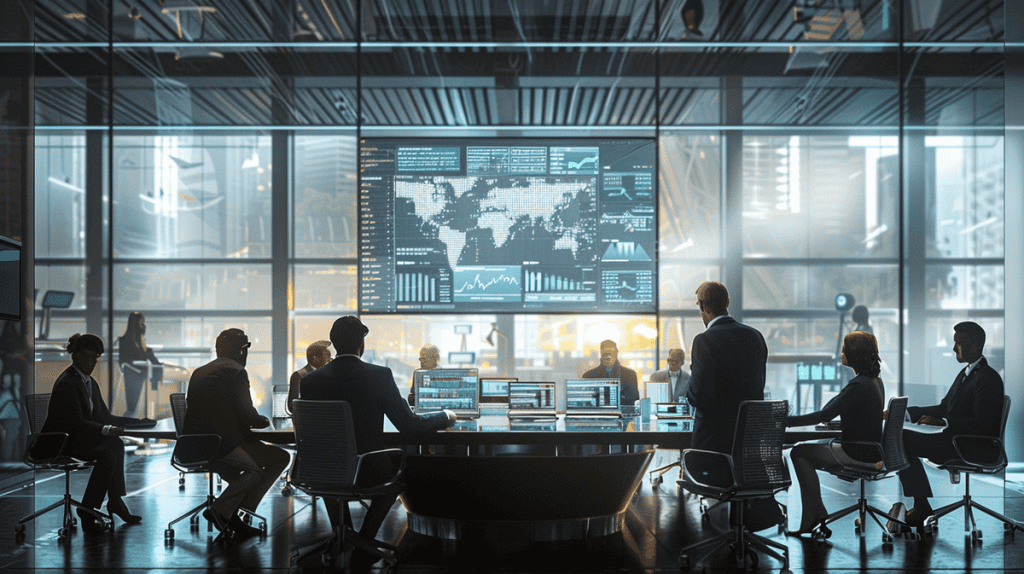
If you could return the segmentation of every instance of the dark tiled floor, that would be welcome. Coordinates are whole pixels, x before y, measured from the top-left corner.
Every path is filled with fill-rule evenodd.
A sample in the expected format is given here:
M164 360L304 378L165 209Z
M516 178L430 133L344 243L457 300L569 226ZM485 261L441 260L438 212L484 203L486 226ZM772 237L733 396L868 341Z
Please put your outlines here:
M190 533L187 521L177 526L175 544L165 546L163 532L167 522L202 500L207 485L201 476L189 476L186 491L179 491L176 472L169 466L167 451L159 454L128 457L129 506L146 517L142 525L126 526L118 521L113 533L89 534L77 530L68 541L58 541L59 513L52 513L29 527L24 542L16 542L12 528L17 519L58 499L63 489L62 475L40 473L37 484L0 491L0 515L6 531L0 533L0 572L96 570L174 570L180 572L223 571L288 571L292 549L329 532L324 506L301 494L285 498L276 487L258 510L269 519L269 537L227 545L217 544L201 522L202 530ZM404 510L397 504L382 531L383 538L399 547L400 564L392 571L417 573L470 572L675 572L681 546L711 534L700 527L696 498L679 495L671 472L666 483L654 490L646 479L628 511L623 533L579 543L514 543L499 540L443 542L407 531ZM826 542L788 539L792 572L963 571L1024 571L1024 535L1004 537L1001 525L985 515L978 522L985 534L982 545L965 544L961 512L943 519L938 537L914 541L897 540L891 548L883 547L880 530L872 526L865 537L855 536L852 515L834 524L834 536ZM981 502L1000 511L1004 509L1004 488L1001 476L972 482L972 493ZM856 486L823 476L827 507L834 509L854 502ZM869 486L874 505L886 509L897 500L898 482L893 479ZM932 474L940 505L955 499L963 486L950 486L945 473ZM1010 481L1005 491L1005 507L1011 516L1024 516L1024 498ZM795 488L779 500L790 505L790 524L799 524L798 494ZM724 553L705 564L712 570L730 571ZM72 491L81 494L87 475L80 473L73 476ZM779 570L779 562L762 556L760 571ZM659 452L659 460L673 455Z

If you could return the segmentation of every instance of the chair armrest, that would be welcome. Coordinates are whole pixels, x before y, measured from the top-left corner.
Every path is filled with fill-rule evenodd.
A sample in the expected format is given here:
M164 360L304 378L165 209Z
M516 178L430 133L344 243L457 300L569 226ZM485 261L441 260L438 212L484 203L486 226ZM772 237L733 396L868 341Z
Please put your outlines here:
M47 432L45 433L36 433L30 434L27 438L27 447L23 459L25 463L31 466L42 465L48 464L55 459L61 456L69 438L68 433L58 432Z
M221 436L214 434L192 434L188 435L181 435L177 437L171 461L172 466L181 471L197 470L207 466L212 462L220 446Z
M712 451L693 449L685 449L681 455L682 473L685 481L704 488L719 490L723 492L736 488L734 462L731 455Z
M843 441L839 439L833 439L829 442L830 448L830 452L835 462L843 466L850 466L850 462L859 466L864 467L873 465L876 470L880 470L884 469L884 462L885 460L883 447L880 443L865 441ZM878 463L872 463L855 459L849 456L846 450L842 449L848 461L840 460L835 453L835 449L844 447L846 446L860 446L873 448L877 451L878 457Z
M401 449L393 448L371 451L358 456L355 473L355 484L360 488L374 488L389 487L397 483L405 469L406 461L406 453ZM361 485L360 476L366 460L367 468L391 468L392 475L384 482L373 485Z
M981 467L996 467L1001 466L1006 462L1004 447L1002 440L996 437L980 435L958 435L953 437L952 442L957 455L966 463Z

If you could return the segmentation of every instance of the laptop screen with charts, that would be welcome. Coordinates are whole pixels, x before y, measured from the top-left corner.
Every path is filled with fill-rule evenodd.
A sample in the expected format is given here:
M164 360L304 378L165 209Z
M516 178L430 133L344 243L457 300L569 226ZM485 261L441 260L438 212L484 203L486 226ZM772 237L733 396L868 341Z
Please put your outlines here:
M480 402L482 406L494 406L507 405L508 401L508 386L509 382L514 382L518 380L517 378L480 378Z
M414 392L415 412L420 413L436 412L445 409L453 411L459 419L478 418L480 414L479 401L479 378L477 369L444 369L417 371L414 376Z
M616 377L607 379L567 379L566 384L566 417L621 417L619 388L620 382Z
M555 398L555 382L521 382L515 381L508 383L509 419L556 419Z

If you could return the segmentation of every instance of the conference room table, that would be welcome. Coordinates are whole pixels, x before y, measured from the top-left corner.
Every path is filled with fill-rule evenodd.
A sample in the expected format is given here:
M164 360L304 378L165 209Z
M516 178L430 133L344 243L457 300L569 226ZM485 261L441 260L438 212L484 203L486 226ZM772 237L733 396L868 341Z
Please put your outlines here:
M689 449L693 419L653 419L642 422L639 417L596 420L568 419L562 414L554 422L510 421L503 411L491 410L474 420L459 420L453 428L419 434L400 433L385 421L384 441L387 446L402 448L408 454L402 481L407 485L401 497L412 532L447 539L482 538L547 541L591 538L619 532L623 527L626 510L656 449ZM805 427L787 430L786 442L838 437L838 432ZM263 441L278 444L295 444L292 429L267 429L253 432ZM148 430L128 430L125 434L142 438L174 439L174 432L161 427Z

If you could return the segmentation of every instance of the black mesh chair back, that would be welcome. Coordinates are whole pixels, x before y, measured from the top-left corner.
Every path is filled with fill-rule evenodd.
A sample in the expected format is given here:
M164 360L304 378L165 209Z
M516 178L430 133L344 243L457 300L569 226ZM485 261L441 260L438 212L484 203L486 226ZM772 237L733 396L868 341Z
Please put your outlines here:
M45 422L48 412L48 407L50 396L49 392L42 394L27 394L23 397L30 428L32 433L36 433L40 432Z
M908 402L908 397L892 397L888 402L887 417L883 428L882 439L882 447L884 472L893 472L902 470L910 466L903 445L903 431Z
M314 401L297 399L293 403L293 417L295 429L297 457L291 481L301 488L322 491L348 487L354 484L357 460L357 450L350 406L347 401Z
M180 435L184 426L185 417L187 410L187 402L185 393L171 393L169 397L172 410L173 421L176 434Z
M788 468L782 455L785 433L785 423L788 413L788 401L745 401L740 405L732 453L737 490L778 490L788 487L791 483Z

